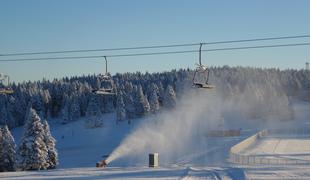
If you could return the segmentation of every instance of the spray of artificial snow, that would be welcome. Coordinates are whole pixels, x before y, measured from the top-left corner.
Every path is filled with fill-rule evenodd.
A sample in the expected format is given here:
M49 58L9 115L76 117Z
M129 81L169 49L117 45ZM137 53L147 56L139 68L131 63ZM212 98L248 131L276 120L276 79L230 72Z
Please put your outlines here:
M148 153L155 152L159 152L161 163L177 162L180 157L192 154L200 149L204 150L210 148L205 145L206 139L205 135L208 130L222 128L231 123L246 119L250 117L254 118L258 116L266 118L271 118L266 115L271 108L278 112L272 114L280 117L288 115L282 112L288 112L288 100L286 96L272 96L280 90L271 87L265 88L254 84L249 86L247 90L237 95L230 96L230 98L225 98L223 94L223 86L219 85L216 90L207 90L201 89L195 90L191 90L180 99L176 108L156 116L148 119L132 133L124 139L122 143L116 148L106 160L107 163L123 159L128 163L140 163L145 164L147 159L146 157ZM262 92L265 96L270 93L270 98L264 100L260 98ZM241 122L239 128L242 128Z

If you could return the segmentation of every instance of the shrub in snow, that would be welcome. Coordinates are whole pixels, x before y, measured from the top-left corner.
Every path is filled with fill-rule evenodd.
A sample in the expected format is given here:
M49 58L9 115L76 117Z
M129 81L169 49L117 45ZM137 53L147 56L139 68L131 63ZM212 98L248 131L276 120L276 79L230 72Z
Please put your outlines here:
M14 171L15 169L15 154L16 156L15 147L16 147L14 139L7 126L2 127L4 128L0 128L0 172L9 171Z
M58 155L57 150L55 146L56 146L56 141L51 134L49 126L47 121L45 120L43 123L43 128L45 132L44 137L44 141L46 145L47 149L47 154L46 161L48 164L48 168L51 169L55 169L58 164Z
M34 109L30 108L27 114L27 118L26 123L24 127L24 133L21 140L21 143L18 149L18 160L19 168L23 170L35 170L46 169L50 166L49 165L46 160L46 158L48 154L48 150L44 141L45 134L43 126L40 117L39 117Z

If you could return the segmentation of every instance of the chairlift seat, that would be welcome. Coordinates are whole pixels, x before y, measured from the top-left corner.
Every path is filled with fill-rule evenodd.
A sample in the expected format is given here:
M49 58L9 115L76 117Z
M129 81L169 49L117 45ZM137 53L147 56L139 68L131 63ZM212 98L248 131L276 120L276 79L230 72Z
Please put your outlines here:
M215 88L215 86L213 85L208 84L204 83L195 82L193 83L194 87L200 88L211 89Z
M115 95L115 94L112 89L99 89L97 90L93 90L92 92L99 95Z
M0 88L0 94L12 94L15 92L10 88Z

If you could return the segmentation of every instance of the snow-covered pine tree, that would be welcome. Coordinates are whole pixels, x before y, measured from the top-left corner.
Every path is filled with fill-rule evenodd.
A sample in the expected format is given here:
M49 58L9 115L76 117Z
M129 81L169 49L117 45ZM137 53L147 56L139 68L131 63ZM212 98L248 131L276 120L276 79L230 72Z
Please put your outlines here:
M64 95L64 104L60 112L61 118L61 122L62 124L66 124L70 121L69 110L70 106L69 108L69 97L66 95Z
M158 99L160 106L163 106L164 103L163 103L165 96L164 98L165 94L165 93L163 85L161 82L158 82L158 86L157 84L158 90Z
M26 123L24 127L24 132L18 150L18 165L20 169L25 170L36 170L45 169L49 166L47 162L46 163L46 158L48 154L48 152L44 139L45 134L42 123L40 118L34 109L30 108L27 114L28 115L26 121Z
M87 128L94 128L101 127L103 126L103 122L102 115L99 104L97 97L97 95L93 94L95 95L92 95L87 108L86 116L87 116L86 120L86 124L85 124Z
M45 133L44 137L44 141L46 145L48 151L47 154L46 162L48 163L48 169L55 169L58 164L58 155L56 147L56 141L53 137L50 131L50 128L48 123L45 119L43 122L43 128Z
M128 123L132 122L131 121L130 119L135 118L135 109L133 97L133 87L132 83L128 82L125 83L125 88L126 90L124 95L123 98L125 104L126 116L128 119Z
M40 93L44 108L43 113L43 118L47 119L49 114L48 108L49 109L50 108L51 96L49 90L41 90Z
M4 126L4 127L0 129L1 133L0 131L0 172L10 171L14 171L16 166L16 158L15 160L16 154L16 150L15 152L16 145L13 137L11 133L8 128L8 126Z
M9 126L11 129L11 127L15 127L17 125L16 121L14 117L15 111L15 107L16 99L14 97L10 96L8 96L7 99L7 119L6 123L7 122L5 125Z
M117 95L116 107L116 111L117 121L122 121L126 119L126 114L125 105L123 99L123 93L124 92L120 91L119 92Z
M0 95L0 125L4 125L7 124L8 114L7 108L6 107L6 103L5 103L6 101L4 97L5 96Z
M153 90L150 94L148 98L149 103L150 107L150 112L155 113L158 111L159 111L160 106L159 103L158 98L158 94L156 90L157 89L153 89Z
M164 98L164 102L163 102L165 107L167 108L171 108L175 107L176 103L176 96L175 92L172 87L173 86L168 85L166 89Z
M150 111L150 107L149 103L147 99L144 95L142 88L141 84L140 86L139 84L136 90L136 94L135 98L137 99L134 100L135 108L135 112L136 116L140 117L145 115Z
M44 116L44 107L42 98L40 94L39 89L35 89L34 88L33 93L31 96L31 100L32 108L35 109L35 110L40 117L41 118L45 117Z
M158 97L159 92L159 88L158 87L155 83L151 83L147 88L147 95L148 97L152 95L151 94L153 93L154 90L157 94Z
M99 99L102 99L102 112L107 113L113 112L115 109L114 105L115 101L115 97L110 95L108 96L104 96L101 98Z
M25 116L25 115L27 111L27 104L26 93L24 92L24 88L22 86L18 86L18 88L14 91L14 95L16 102L15 100L14 109L14 115L17 126L20 126L24 124Z
M78 117L79 119L81 115L81 111L78 99L78 97L75 93L74 95L72 95L70 99L71 99L71 102L69 112L70 112L69 115L71 121L74 121L78 119Z

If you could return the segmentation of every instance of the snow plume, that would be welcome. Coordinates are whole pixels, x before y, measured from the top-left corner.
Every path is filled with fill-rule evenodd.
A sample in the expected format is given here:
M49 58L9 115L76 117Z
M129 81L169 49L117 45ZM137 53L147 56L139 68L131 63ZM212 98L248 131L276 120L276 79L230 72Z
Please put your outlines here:
M235 86L226 84L228 83L216 82L217 88L212 90L200 89L194 89L190 90L177 102L177 106L173 109L155 116L147 119L139 127L123 140L123 141L111 154L106 161L108 163L115 161L123 161L127 164L147 164L147 153L158 152L161 164L177 163L183 161L181 157L187 157L205 152L213 146L206 137L207 130L249 128L244 124L251 125L256 128L260 126L263 122L267 122L271 119L281 119L291 117L291 110L288 99L283 92L281 86L276 83L266 83L273 82L268 79L264 82L245 82L241 89L240 84ZM201 160L200 158L195 158Z
M215 116L216 106L208 107L214 99L215 97L212 93L202 92L200 93L191 94L191 96L182 99L179 106L174 109L157 116L147 119L145 123L142 123L140 127L126 138L117 149L115 149L106 161L108 163L122 157L143 154L150 152L158 152L161 154L170 154L171 158L171 152L177 153L184 148L185 144L189 142L193 134L197 132L197 123L199 123L201 119L207 116L211 119L216 119L216 117L210 117ZM205 101L210 101L210 103L205 103Z

